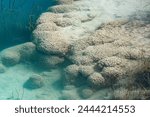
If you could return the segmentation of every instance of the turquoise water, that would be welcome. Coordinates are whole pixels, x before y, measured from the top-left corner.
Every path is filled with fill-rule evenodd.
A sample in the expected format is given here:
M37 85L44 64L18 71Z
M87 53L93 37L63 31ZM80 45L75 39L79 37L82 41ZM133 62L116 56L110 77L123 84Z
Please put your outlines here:
M19 53L19 54L23 54L28 55L29 61L19 61L19 58L17 54L18 50L16 48L22 44L27 42L31 42L31 35L36 26L36 21L40 14L46 11L48 7L58 4L55 0L0 0L0 100L36 100L43 99L47 100L68 99L112 99L110 92L113 91L109 88L102 89L98 90L92 90L85 84L85 80L82 75L78 77L80 78L77 83L81 86L67 85L64 81L65 76L64 72L64 68L71 62L69 61L65 62L61 65L55 66L48 68L37 62L42 63L45 59L40 60L40 56L35 52L36 56L32 55L33 58L30 58L31 51L34 51L33 46L30 47L32 48L24 47L25 49L20 51L24 53ZM12 59L9 63L9 58L6 57L6 66L3 66L1 62L1 56L5 51L10 58L11 54L16 60ZM10 65L8 64L18 63L20 64ZM41 53L39 54L42 56L46 56ZM69 74L69 78L73 75ZM12 50L7 53L7 51ZM32 84L34 80L34 84Z
M54 2L54 0L0 0L0 50L1 50L10 46L14 45L28 41L30 41L30 35L32 31L35 27L35 22L36 20L42 12L46 11L48 7L53 5L57 3Z
M8 99L12 100L21 99L31 99L29 100L36 99L59 99L60 95L60 87L62 90L62 85L60 81L62 76L62 70L60 69L52 69L46 70L40 66L34 66L31 62L27 63L18 64L12 67L7 67L5 73L0 73L0 99ZM13 46L17 46L19 44L31 41L30 37L33 29L35 28L35 24L37 19L41 13L46 11L48 7L56 4L55 0L0 0L0 51L1 51L8 48ZM42 76L44 78L45 82L44 87L37 89L32 90L24 87L25 82L29 79L29 77L34 74L38 74Z

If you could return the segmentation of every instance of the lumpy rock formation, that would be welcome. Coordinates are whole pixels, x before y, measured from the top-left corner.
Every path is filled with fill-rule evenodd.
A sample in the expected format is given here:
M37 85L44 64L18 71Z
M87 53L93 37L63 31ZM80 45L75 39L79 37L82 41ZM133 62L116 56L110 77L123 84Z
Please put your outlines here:
M36 28L33 32L32 37L33 41L5 50L0 55L0 68L3 73L3 66L9 67L17 64L23 61L33 61L49 69L56 67L65 66L63 69L63 76L61 81L63 85L62 95L59 99L146 99L150 98L149 92L150 90L149 76L150 72L150 30L149 9L146 9L141 16L140 11L144 8L140 6L140 0L136 1L125 0L130 4L119 3L119 0L112 0L108 1L104 0L98 1L100 0L58 0L58 5L49 8L47 12L43 13L38 19ZM40 88L44 85L43 80L40 76L34 75L26 82L31 89ZM139 14L135 14L137 10L139 10ZM145 0L145 5L149 0ZM127 8L131 6L131 10ZM109 7L110 3L112 7Z

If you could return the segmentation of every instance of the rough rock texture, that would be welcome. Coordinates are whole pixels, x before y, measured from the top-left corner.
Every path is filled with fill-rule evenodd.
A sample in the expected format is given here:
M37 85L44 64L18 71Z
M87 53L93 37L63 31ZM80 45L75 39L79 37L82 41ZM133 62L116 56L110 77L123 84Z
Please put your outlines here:
M124 88L120 88L114 91L114 99L121 100L149 100L150 92L150 90L140 90L142 89L136 90L128 90Z
M72 65L68 66L65 70L65 74L64 83L66 84L70 84L68 85L72 84L76 84L76 80L78 79L78 75L79 67L76 65Z
M96 73L95 73L91 75L87 79L88 83L94 86L98 86L99 85L104 86L109 84L111 85L117 81L123 78L132 71L134 73L140 67L144 60L146 60L150 58L150 41L148 37L145 35L148 35L150 31L150 24L144 23L143 21L139 21L133 20L135 21L117 21L104 24L94 33L90 36L81 40L81 41L77 40L72 46L70 50L72 54L68 57L72 63L73 63L79 66L79 69L81 69L80 67L84 65L93 67ZM82 72L80 70L78 73ZM87 46L82 46L82 45L86 45ZM92 69L91 72L93 72Z
M91 4L91 0L58 0L59 5L54 6L49 8L48 12L42 14L37 21L37 27L33 33L33 38L35 45L36 43L37 50L46 54L61 54L65 55L69 50L70 44L77 45L73 47L76 48L81 49L93 43L109 43L116 40L115 44L119 46L119 45L124 44L129 45L130 43L130 36L131 35L125 34L129 36L127 41L122 43L122 41L118 40L119 36L119 35L116 35L116 38L107 38L104 33L111 32L111 28L106 30L101 31L101 38L102 36L104 37L99 40L95 38L99 36L99 31L93 35L93 36L86 40L90 42L88 44L83 42L80 39L85 37L86 38L91 35L91 33L95 32L96 29L100 27L102 23L114 20L114 13L117 16L122 18L127 17L136 11L134 8L130 9L128 9L129 5L135 4L134 2L132 2L128 5L123 3L119 4L119 7L117 2L118 0L114 3L113 4L112 0L108 1L103 0L98 4L99 0L92 0L92 6ZM138 6L140 6L140 2L139 0L134 7L139 9L140 10L144 8ZM110 3L113 6L118 6L117 10L112 7L108 7L108 10L103 6L109 6ZM118 26L126 23L128 21L125 21L120 24L117 21L116 24L113 22L113 26L118 25ZM120 34L124 34L124 31L115 29L117 33L118 30ZM78 45L75 44L77 39L78 40L80 41L81 45L77 44ZM114 35L110 33L110 36L108 33L107 36L110 37ZM123 5L124 9L121 9ZM99 49L99 46L95 48ZM106 44L102 49L105 48ZM126 1L129 2L128 0ZM89 49L90 51L90 46Z
M62 19L62 15L60 14L56 14L48 12L45 13L44 12L38 20L37 19L37 24L38 24L36 28L33 33L33 41L36 45L37 50L45 54L52 55L50 54L61 55L65 55L67 51L68 53L69 42L67 40L68 37L61 31L61 26L63 25L67 25L67 22L66 24L64 19L64 21L60 20ZM59 22L63 21L62 22L62 23Z
M87 77L90 76L93 72L94 74L94 70L93 66L80 66L79 69L79 75L80 73L83 77Z
M66 37L61 33L57 31L53 32L47 31L38 31L36 32L35 30L34 35L34 43L36 44L37 50L38 50L43 53L49 54L53 54L57 55L55 54L60 55L58 54L64 55L68 50L68 44L66 40Z
M136 7L139 11L143 9L140 5L140 1L136 2L130 2L130 5L125 3L117 4L113 3L111 0L109 1L102 0L101 4L97 4L99 0L92 0L93 7L90 0L59 0L59 5L49 8L49 12L43 13L37 22L38 25L36 29L33 34L35 45L36 43L37 50L46 54L54 54L59 56L62 55L69 60L72 64L68 66L65 70L64 85L74 85L78 87L84 85L97 90L107 87L112 86L112 85L128 76L130 72L135 73L141 66L145 60L147 61L150 57L150 43L149 38L150 26L149 21L145 20L134 20L137 19L142 19L143 16L139 16L130 20L129 21L128 16L132 15L136 11ZM55 37L49 36L50 31L51 33L60 32L66 36L57 41L62 41L58 44L60 49L57 48L57 42ZM117 6L117 9L113 9L113 7L109 7L110 4L114 4L111 6ZM129 5L133 6L135 3L135 8L128 9ZM106 99L111 99L113 95L109 95ZM84 98L87 96L80 95ZM51 27L48 27L50 22ZM116 18L118 20L113 20ZM121 7L124 6L124 9ZM105 6L106 8L102 7Z
M96 73L96 72L92 74L88 77L87 81L90 86L96 88L100 88L104 87L105 83L105 80L103 76L99 73Z

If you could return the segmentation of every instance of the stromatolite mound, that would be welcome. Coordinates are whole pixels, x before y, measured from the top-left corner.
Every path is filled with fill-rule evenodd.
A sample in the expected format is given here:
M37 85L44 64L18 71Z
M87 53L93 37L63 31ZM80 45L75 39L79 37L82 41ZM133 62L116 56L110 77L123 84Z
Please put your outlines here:
M150 24L148 23L144 23L144 21L139 21L135 20L131 21L118 21L120 20L101 25L101 27L88 37L86 38L80 38L82 39L76 41L71 45L70 49L70 53L72 53L68 56L68 59L75 65L70 65L72 66L76 66L77 70L76 69L76 74L79 74L73 79L79 78L79 75L83 75L82 76L88 82L84 82L88 85L94 88L99 89L104 87L108 87L116 83L117 81L127 77L132 71L133 75L137 71L145 59L146 62L150 56L150 52L149 54L150 49L149 45L150 43L148 35L147 37L149 30L150 32ZM69 80L69 76L67 76L67 81Z
M66 37L61 33L57 31L53 32L43 31L37 31L37 32L35 31L33 35L34 37L34 42L36 45L37 50L43 53L48 54L63 55L68 51L68 44L66 40Z
M5 50L7 51L3 51L1 55L1 59L2 63L6 66L12 66L18 64L20 60L20 54L17 52L9 50Z
M29 61L34 58L34 57L37 53L35 49L35 45L31 42L27 42L27 43L22 44L14 46L15 47L11 47L4 50L0 53L0 62L4 65L8 67L13 66L20 63L21 62L25 61Z

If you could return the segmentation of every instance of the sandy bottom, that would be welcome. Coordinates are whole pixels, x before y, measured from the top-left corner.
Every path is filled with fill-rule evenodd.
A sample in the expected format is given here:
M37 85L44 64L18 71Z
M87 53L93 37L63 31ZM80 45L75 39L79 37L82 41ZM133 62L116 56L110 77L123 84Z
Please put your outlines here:
M7 69L5 73L1 73L0 76L0 99L9 99L13 100L20 99L28 99L32 100L36 99L48 99L50 100L55 99L59 99L60 95L60 90L62 89L60 80L62 76L61 77L61 72L59 69L55 69L48 71L39 71L35 70L31 64L19 64L15 66ZM45 84L44 87L38 89L30 90L27 89L23 87L24 83L28 80L31 75L35 74L35 73L39 74L43 76L45 80Z

